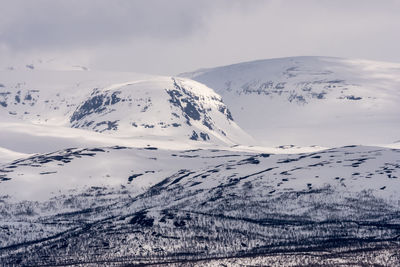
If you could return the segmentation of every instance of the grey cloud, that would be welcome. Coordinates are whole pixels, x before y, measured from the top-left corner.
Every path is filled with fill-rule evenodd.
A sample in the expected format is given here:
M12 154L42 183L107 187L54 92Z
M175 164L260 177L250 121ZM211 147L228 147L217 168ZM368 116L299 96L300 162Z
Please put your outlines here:
M177 0L170 1L162 0L60 0L47 0L25 1L2 1L1 7L3 19L0 20L0 42L15 50L26 50L31 48L74 47L118 42L141 38L154 38L158 39L181 38L192 34L202 27L204 21L211 12L229 7L229 1L199 1Z
M74 61L80 61L83 57L91 69L125 70L163 74L174 74L203 67L208 67L265 58L310 55L317 55L347 57L392 61L400 61L400 34L400 0L394 0L258 0L47 0L16 0L0 1L0 63L9 59L18 61L40 56L53 58L66 57Z

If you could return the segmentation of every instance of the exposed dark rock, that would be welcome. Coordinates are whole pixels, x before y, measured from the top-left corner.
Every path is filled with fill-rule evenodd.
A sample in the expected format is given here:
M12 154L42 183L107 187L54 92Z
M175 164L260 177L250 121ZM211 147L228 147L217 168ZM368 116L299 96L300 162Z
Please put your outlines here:
M200 132L200 137L205 141L210 140L210 138L208 134L206 133Z
M351 96L346 96L346 99L351 100L360 100L363 98L361 97L357 97L353 95L349 95Z
M128 179L129 182L132 182L133 179L143 175L144 174L133 174L129 176Z
M86 116L93 113L100 113L106 109L103 105L104 99L104 95L96 95L87 100L79 107L77 109L73 114L70 119L71 124L72 123L80 120Z
M199 137L197 133L195 132L197 131L193 131L191 136L190 139L193 140L198 140Z
M114 121L105 121L97 123L94 128L96 132L97 131L102 132L112 130L117 130L118 128L118 120ZM106 128L100 130L96 130L100 127L98 126L104 126L102 125L106 125Z

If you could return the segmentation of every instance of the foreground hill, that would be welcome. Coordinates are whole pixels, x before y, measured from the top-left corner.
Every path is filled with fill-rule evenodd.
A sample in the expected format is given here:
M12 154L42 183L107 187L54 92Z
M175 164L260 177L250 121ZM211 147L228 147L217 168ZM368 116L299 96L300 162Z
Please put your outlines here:
M311 153L287 155L256 154L223 150L193 150L179 151L161 150L154 147L132 148L120 147L71 149L45 154L39 154L2 165L0 169L2 193L0 211L2 218L0 228L0 260L3 264L46 265L90 263L157 263L169 261L204 260L224 263L222 258L249 257L237 262L258 262L256 256L279 260L282 265L330 262L338 256L342 262L370 263L392 265L399 259L400 216L399 211L400 151L395 149L355 146L332 149ZM347 261L336 253L350 257Z
M359 60L323 57L293 57L254 61L227 66L201 70L180 75L198 81L212 88L223 97L224 102L229 106L233 116L241 127L257 139L267 145L286 144L306 145L339 146L349 144L381 144L392 143L400 139L400 108L398 104L400 100L400 64Z

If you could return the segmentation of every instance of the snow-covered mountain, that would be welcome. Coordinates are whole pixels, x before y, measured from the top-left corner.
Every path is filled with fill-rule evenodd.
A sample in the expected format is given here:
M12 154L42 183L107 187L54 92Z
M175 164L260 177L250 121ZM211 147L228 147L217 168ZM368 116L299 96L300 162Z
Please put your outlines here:
M26 123L31 124L84 129L125 138L142 138L161 140L189 140L209 142L220 144L233 144L251 141L250 137L239 128L234 121L227 106L223 103L220 96L211 89L197 82L186 79L169 77L162 77L124 73L109 73L86 71L42 71L38 70L18 71L0 71L0 110L1 122Z
M212 88L221 96L232 112L233 116L241 127L257 139L267 145L285 144L335 146L350 144L381 144L392 143L400 139L400 68L400 64L370 61L323 57L293 57L254 61L227 66L201 70L180 75L198 81Z
M74 70L61 66L53 69L47 65L0 70L0 265L20 265L24 266L164 264L182 266L251 265L294 266L315 265L372 265L395 266L400 260L400 148L398 90L400 65L385 63L328 58L301 57L244 63L182 75L195 79L127 73ZM345 143L383 144L379 146L354 145L341 146ZM255 136L255 140L242 130L241 126Z
M311 262L322 264L346 254L349 262L383 264L393 267L399 256L400 150L357 146L337 148L313 153L286 155L257 154L225 150L191 150L179 151L161 150L155 147L135 148L117 146L111 147L61 150L53 153L39 154L0 166L0 184L2 192L0 206L0 261L4 264L37 265L131 263L150 263L249 256L274 255L278 252L293 255L282 260L280 264L304 264L305 257L311 257ZM379 258L371 257L372 253L381 253ZM366 251L370 257L365 257L359 252Z

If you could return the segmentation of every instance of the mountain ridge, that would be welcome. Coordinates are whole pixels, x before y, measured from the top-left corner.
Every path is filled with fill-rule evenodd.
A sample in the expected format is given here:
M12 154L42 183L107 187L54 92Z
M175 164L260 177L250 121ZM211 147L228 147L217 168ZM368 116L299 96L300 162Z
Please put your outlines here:
M300 145L311 145L316 144L328 147L355 144L363 144L374 145L394 142L400 134L397 103L400 99L400 64L361 60L326 57L293 57L254 61L207 69L181 75L198 81L216 90L231 109L232 113L241 127L258 140L266 145L281 144L285 142ZM362 134L370 131L369 135Z

